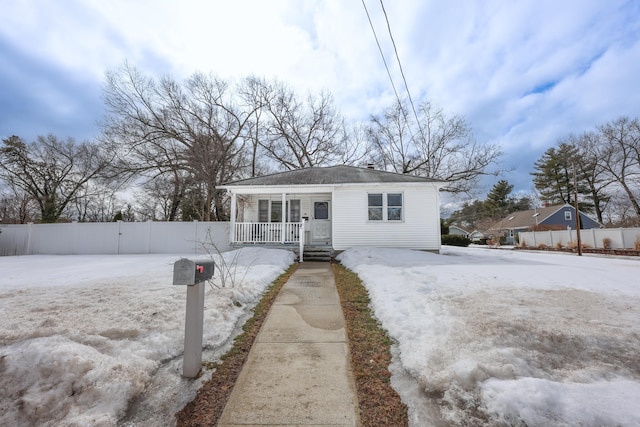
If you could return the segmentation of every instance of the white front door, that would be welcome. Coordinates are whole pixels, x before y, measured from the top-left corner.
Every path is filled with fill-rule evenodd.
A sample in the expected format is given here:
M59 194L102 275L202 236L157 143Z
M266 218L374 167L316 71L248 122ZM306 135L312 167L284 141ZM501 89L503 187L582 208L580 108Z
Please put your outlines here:
M311 236L311 244L330 244L331 240L331 215L330 202L327 200L312 200L312 211L310 220Z

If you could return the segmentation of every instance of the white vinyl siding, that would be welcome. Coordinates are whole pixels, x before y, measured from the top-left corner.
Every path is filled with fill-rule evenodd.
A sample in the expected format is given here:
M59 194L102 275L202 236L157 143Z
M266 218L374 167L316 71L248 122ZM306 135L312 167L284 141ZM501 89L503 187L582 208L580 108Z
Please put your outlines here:
M333 195L333 238L332 243L335 250L342 250L357 246L398 247L436 251L440 249L439 204L439 195L435 185L400 185L382 185L370 187L362 186L344 186L335 189ZM402 221L370 221L368 216L369 194L402 194Z

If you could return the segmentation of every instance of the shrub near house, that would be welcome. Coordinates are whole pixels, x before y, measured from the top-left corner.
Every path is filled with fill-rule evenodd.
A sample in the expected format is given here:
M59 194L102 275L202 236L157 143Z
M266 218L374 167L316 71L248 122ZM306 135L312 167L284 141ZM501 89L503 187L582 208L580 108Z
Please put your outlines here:
M470 239L464 236L447 234L441 236L441 241L443 245L457 246L466 247L471 243Z

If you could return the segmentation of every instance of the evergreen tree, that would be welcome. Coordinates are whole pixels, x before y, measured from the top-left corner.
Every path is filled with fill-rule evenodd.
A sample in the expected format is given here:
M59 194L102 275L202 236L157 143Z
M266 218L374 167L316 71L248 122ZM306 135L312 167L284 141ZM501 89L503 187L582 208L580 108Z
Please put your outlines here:
M440 222L441 235L448 235L449 233L449 226L451 223L451 222L442 218L441 217Z
M505 180L501 180L494 185L487 195L486 200L476 200L472 202L465 202L462 207L451 215L447 224L457 224L469 228L479 228L481 229L513 212L531 209L531 199L528 197L515 197L511 195L514 186Z
M574 154L567 144L561 144L558 148L552 147L545 151L541 158L534 163L535 172L533 172L535 187L539 192L543 201L550 204L568 203L572 204L573 184L571 166L571 162Z
M509 207L513 204L513 200L510 195L514 187L505 180L501 180L494 185L488 194L485 203L485 208L487 212L492 218L501 217L509 213Z
M449 224L457 224L463 227L474 228L479 221L487 218L484 206L484 201L476 200L472 202L465 202L462 207L462 208L452 213L449 219Z
M556 147L552 147L545 151L541 158L534 163L535 172L533 172L535 187L539 192L543 201L549 204L558 204L565 203L574 206L574 168L576 168L577 178L578 183L577 188L577 193L584 196L579 204L579 209L587 211L591 211L594 205L585 201L590 195L588 188L585 184L585 179L584 170L577 167L578 161L578 151L574 144L562 142Z

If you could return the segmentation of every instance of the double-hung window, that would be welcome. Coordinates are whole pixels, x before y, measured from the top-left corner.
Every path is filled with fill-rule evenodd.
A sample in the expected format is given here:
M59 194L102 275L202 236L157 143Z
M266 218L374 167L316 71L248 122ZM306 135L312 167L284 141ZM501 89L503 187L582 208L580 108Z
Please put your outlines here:
M403 195L400 193L390 194L392 193L386 195L387 203L387 221L400 221L404 218L402 216L403 204Z
M264 223L269 222L269 200L266 200L262 199L264 200L259 200L259 215L258 222Z
M294 223L301 222L301 216L300 212L301 212L300 199L294 199L287 202L288 207L287 216L287 220Z
M368 193L368 221L403 221L403 193Z
M368 219L371 221L383 221L383 194L368 194Z
M282 222L282 201L272 201L265 199L258 200L258 222ZM285 210L286 218L285 216L287 222L300 222L300 200L297 199L287 201Z

